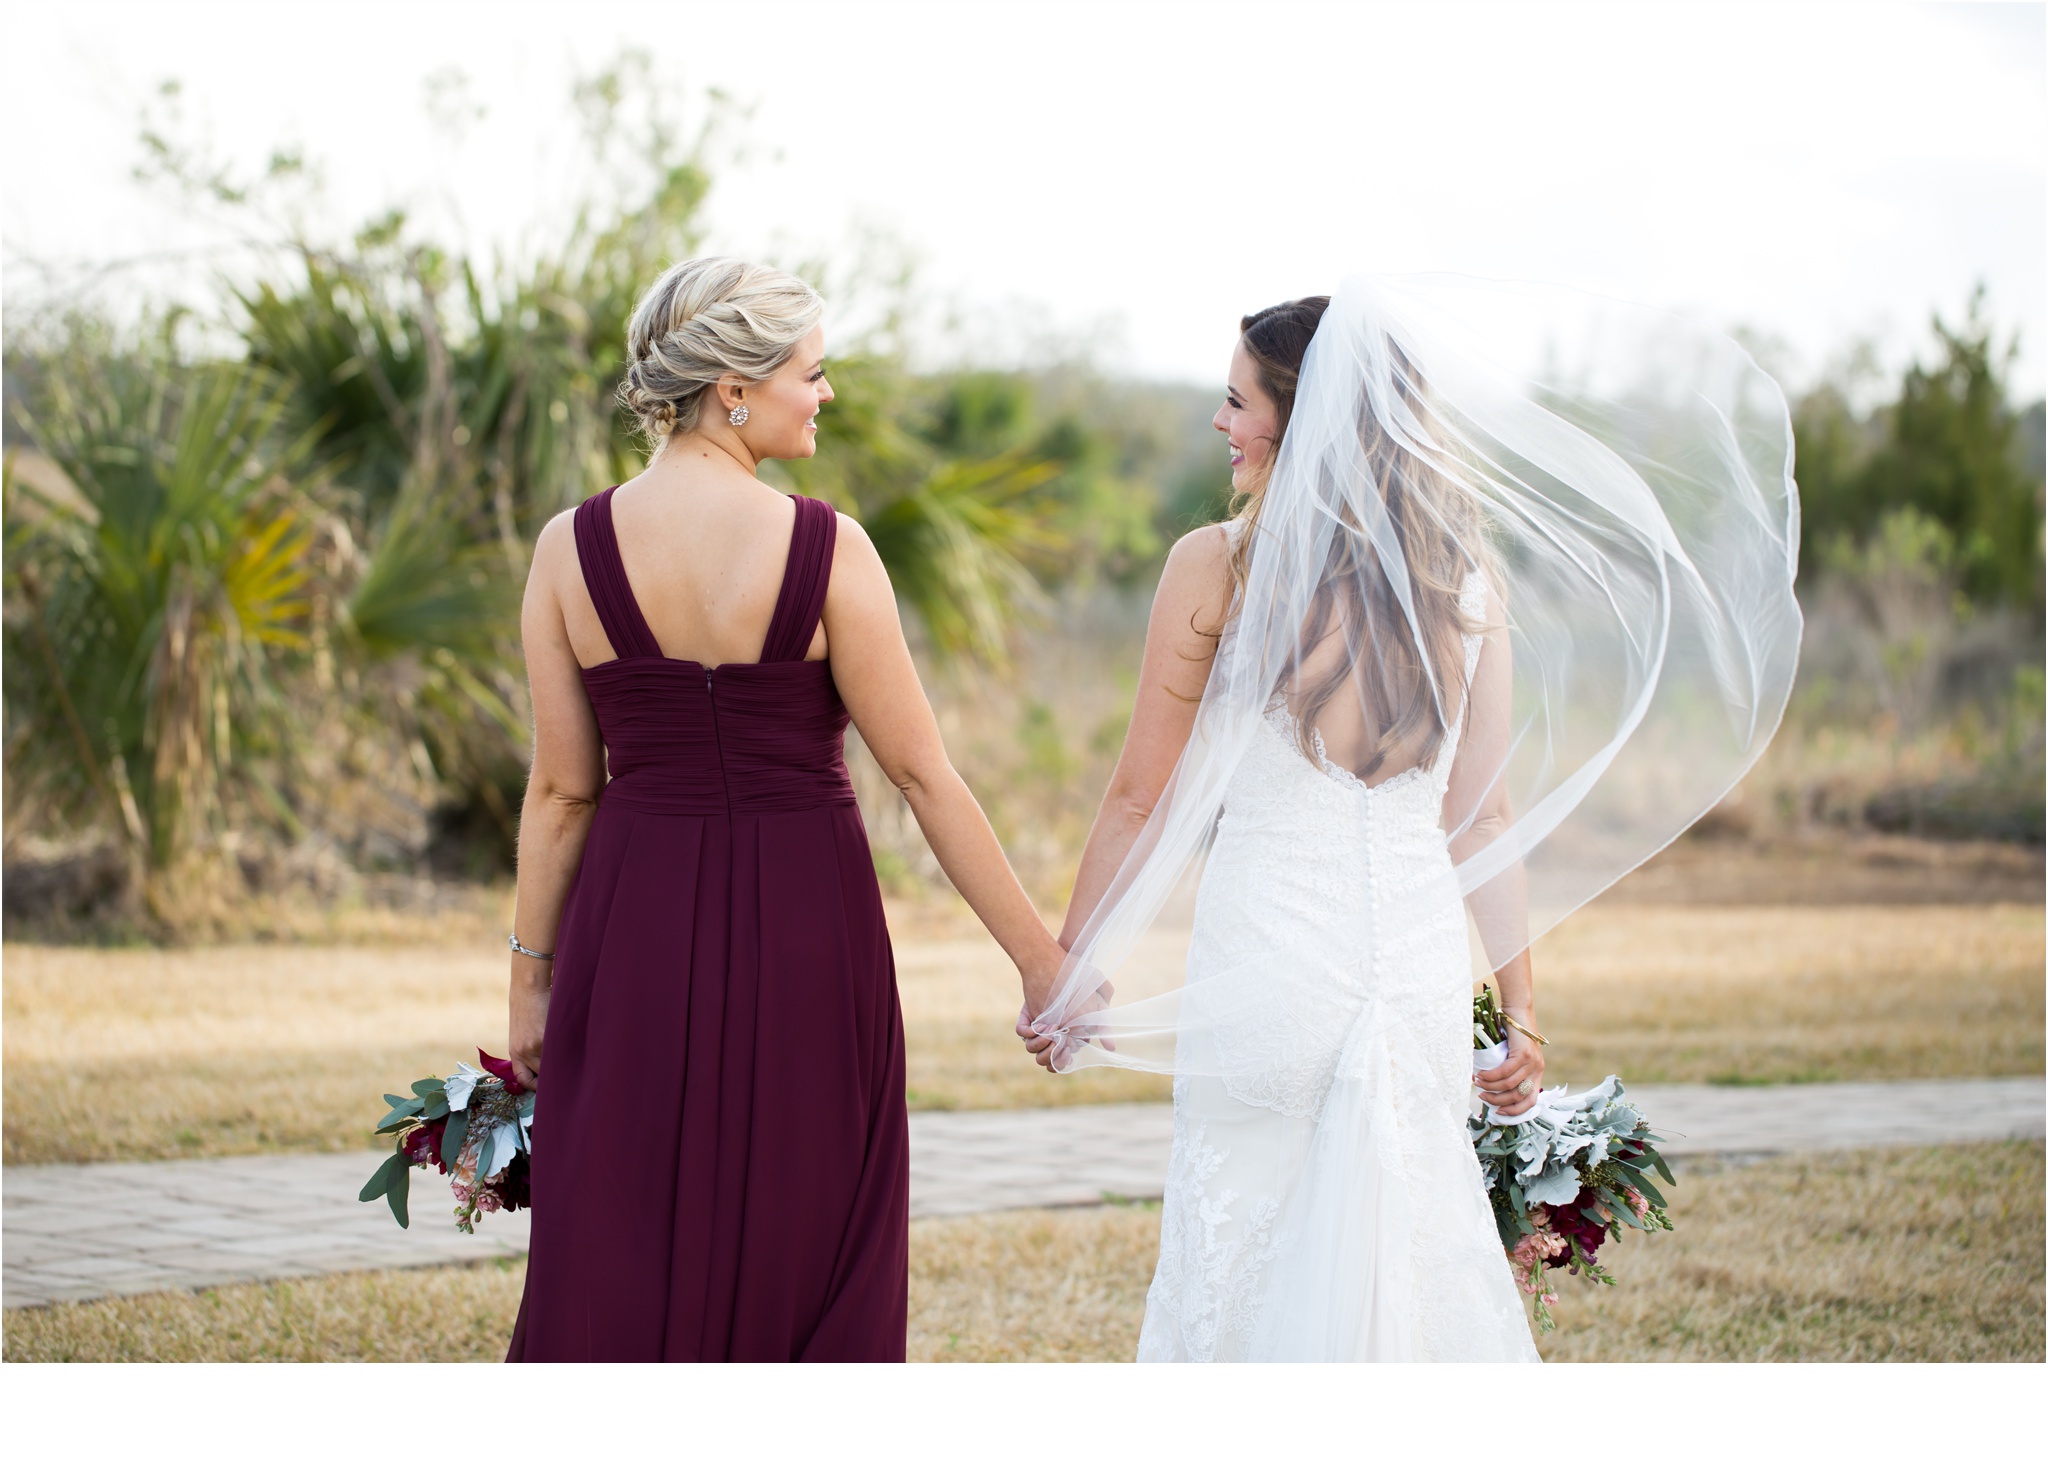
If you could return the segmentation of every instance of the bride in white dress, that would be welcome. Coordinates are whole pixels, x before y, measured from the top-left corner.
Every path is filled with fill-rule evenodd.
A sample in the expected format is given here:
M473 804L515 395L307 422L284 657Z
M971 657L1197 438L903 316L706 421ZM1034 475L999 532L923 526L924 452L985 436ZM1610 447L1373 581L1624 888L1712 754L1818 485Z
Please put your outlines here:
M1601 362L1629 364L1606 385L1584 370L1569 388L1519 378L1474 344L1472 322L1497 323L1534 299L1418 282L1361 281L1245 318L1216 423L1230 449L1236 515L1179 541L1159 583L1128 740L1084 854L1063 942L1072 954L1061 994L1019 1033L1050 1068L1110 1063L1174 1072L1175 1135L1140 1360L1538 1360L1470 1143L1472 931L1515 1026L1506 1063L1477 1077L1482 1096L1506 1116L1533 1108L1544 1077L1528 941L1704 813L1762 750L1788 693L1799 626L1790 580L1797 533L1782 397L1733 344L1650 314L1599 304ZM1109 979L1184 880L1199 881L1183 984L1123 1002Z

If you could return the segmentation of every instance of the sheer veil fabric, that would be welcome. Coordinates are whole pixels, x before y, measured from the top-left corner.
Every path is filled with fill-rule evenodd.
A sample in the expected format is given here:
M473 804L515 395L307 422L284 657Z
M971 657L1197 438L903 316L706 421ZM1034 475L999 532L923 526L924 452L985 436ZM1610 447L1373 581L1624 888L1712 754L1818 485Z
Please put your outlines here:
M1186 749L1145 828L1072 950L1062 984L1036 1025L1057 1037L1056 1068L1116 1065L1176 1074L1177 1145L1146 1345L1154 1356L1323 1357L1520 1356L1528 1341L1502 1341L1504 1268L1464 1138L1471 957L1495 969L1710 810L1762 753L1788 698L1802 625L1792 588L1799 526L1789 418L1782 392L1735 342L1680 317L1559 289L1439 277L1348 279L1318 324L1265 493L1230 529L1243 572ZM1197 889L1191 957L1170 983L1132 955L1181 890ZM1475 1266L1483 1295L1463 1309L1452 1295ZM1417 1337L1433 1322L1495 1338ZM1175 1190L1205 1197L1176 1222ZM1430 1234L1471 1254L1436 1256Z

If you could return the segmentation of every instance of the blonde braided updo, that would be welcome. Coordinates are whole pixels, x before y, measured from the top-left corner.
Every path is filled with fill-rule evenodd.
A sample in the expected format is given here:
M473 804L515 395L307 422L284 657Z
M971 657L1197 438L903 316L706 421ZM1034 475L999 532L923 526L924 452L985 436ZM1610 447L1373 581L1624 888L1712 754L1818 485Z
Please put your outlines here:
M628 365L618 393L620 401L638 417L643 432L657 445L673 435L690 433L698 428L709 388L728 373L754 383L772 377L822 318L823 300L806 282L779 270L728 257L712 257L682 261L666 270L637 304L627 333Z

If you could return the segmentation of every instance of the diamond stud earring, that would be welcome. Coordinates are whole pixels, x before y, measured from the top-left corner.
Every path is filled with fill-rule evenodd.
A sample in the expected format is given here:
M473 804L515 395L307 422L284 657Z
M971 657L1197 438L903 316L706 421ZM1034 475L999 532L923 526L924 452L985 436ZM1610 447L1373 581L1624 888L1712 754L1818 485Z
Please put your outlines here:
M729 423L735 427L741 426L747 421L749 414L748 408L744 404L733 407L729 414Z

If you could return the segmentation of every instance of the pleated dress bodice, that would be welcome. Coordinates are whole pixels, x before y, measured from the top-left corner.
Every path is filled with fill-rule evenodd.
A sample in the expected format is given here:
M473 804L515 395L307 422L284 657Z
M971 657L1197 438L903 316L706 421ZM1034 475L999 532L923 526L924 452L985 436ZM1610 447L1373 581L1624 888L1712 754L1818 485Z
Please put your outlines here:
M827 662L803 660L821 613L836 529L835 513L820 501L798 497L790 557L760 661L713 666L664 656L625 581L606 491L579 507L574 526L587 586L617 658L581 670L606 750L609 778L605 800L647 812L706 816L781 813L856 802L842 755L848 719Z

